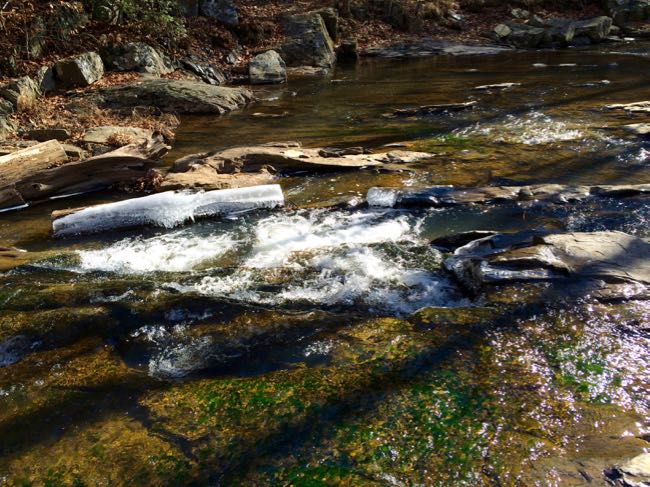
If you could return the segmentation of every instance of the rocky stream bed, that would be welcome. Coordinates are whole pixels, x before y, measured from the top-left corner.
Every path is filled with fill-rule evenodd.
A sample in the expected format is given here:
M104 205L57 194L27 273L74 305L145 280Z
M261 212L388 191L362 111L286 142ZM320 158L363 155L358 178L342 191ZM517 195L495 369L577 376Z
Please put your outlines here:
M370 59L338 67L325 77L290 80L288 85L254 87L255 104L220 117L225 105L203 97L213 115L184 115L172 148L147 132L143 141L74 167L62 163L67 150L49 142L49 163L25 177L13 158L17 183L1 194L4 207L0 224L0 485L367 485L390 486L425 485L602 485L641 486L650 483L650 205L650 142L647 136L650 65L646 43L623 43L561 51L522 52L499 50L406 60ZM148 181L135 195L106 189L116 180L107 166ZM149 79L133 98L151 97L157 82L182 95L184 85ZM253 99L239 87L225 98L228 110ZM214 191L224 188L239 196L225 209ZM104 177L101 187L88 188L86 173ZM208 191L201 196L164 192L187 188ZM96 93L108 104L116 89Z

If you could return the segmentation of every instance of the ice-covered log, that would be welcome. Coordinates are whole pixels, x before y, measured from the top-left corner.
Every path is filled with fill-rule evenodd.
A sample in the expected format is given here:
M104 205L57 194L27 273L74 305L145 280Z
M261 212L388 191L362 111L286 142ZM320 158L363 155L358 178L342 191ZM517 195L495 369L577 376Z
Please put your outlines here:
M113 229L149 225L170 228L198 218L261 208L274 208L284 205L284 197L280 185L263 185L253 187L221 190L206 192L166 192L119 202L66 211L59 211L52 214L54 236L66 236L100 232Z

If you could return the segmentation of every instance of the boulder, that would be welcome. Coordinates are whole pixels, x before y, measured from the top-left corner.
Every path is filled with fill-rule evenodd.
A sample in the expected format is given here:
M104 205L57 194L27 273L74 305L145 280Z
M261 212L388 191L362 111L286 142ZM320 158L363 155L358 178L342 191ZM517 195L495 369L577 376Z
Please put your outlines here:
M214 18L225 24L232 25L239 25L239 17L233 0L201 0L200 9L203 15Z
M57 87L56 84L54 67L50 66L42 66L37 72L35 77L35 81L41 92L41 93L45 93L55 91Z
M509 36L512 32L512 30L508 25L504 24L498 24L493 30L498 40L503 40Z
M127 44L102 50L101 55L106 69L116 71L133 71L157 75L172 73L175 69L171 62L150 45L142 42L133 42Z
M0 97L9 102L15 111L19 112L32 108L41 93L37 84L30 77L24 77L19 79L0 85Z
M269 50L256 56L250 61L249 68L250 84L277 84L286 82L287 77L286 66L284 61L277 52L273 50Z
M213 86L200 82L183 80L147 79L138 82L101 89L89 95L95 98L97 103L104 106L126 107L147 106L156 107L164 112L185 113L215 113L222 114L242 107L253 100L253 95L249 90L242 88Z
M511 32L504 38L507 43L513 47L525 49L538 47L544 41L546 33L546 29L539 27L532 27L525 24L509 23L505 25L510 28Z
M135 127L101 126L87 130L83 135L82 142L86 143L113 146L119 146L131 144L141 144L154 137L152 130Z
M573 24L575 31L575 36L578 37L583 36L588 37L591 41L596 43L601 42L608 36L612 25L612 18L604 16L601 16L590 19L574 22Z
M285 18L283 22L284 31L287 37L287 41L280 48L282 56L288 66L312 66L330 69L334 65L336 58L333 42L321 15L317 11L308 13L292 15Z
M650 243L640 238L620 232L573 233L545 235L532 232L523 232L516 234L498 234L478 239L456 249L453 256L445 260L445 267L457 277L459 281L469 288L477 291L491 285L506 284L513 282L530 282L539 281L560 282L578 286L572 288L587 291L595 297L604 297L608 299L629 299L648 297L650 288Z
M56 63L54 67L57 81L63 88L72 88L89 86L102 78L104 71L104 67L103 62L99 54L95 52L88 52L82 55L62 60Z

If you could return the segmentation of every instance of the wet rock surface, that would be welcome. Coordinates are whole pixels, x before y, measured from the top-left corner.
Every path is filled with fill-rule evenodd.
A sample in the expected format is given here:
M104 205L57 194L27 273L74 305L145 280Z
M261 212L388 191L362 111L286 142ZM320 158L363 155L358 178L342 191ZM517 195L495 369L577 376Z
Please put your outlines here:
M503 53L507 48L496 46L480 46L457 44L446 41L432 40L427 40L416 43L402 43L387 47L365 49L361 55L372 57L391 58L399 58L403 59L435 56L440 55L462 56L481 55L492 55Z
M582 281L590 292L607 299L628 298L647 299L650 282L650 242L621 232L595 232L548 235L532 235L528 233L508 235L504 234L491 235L471 242L455 250L454 255L445 262L446 267L464 284L473 289L479 289L485 286L514 281Z

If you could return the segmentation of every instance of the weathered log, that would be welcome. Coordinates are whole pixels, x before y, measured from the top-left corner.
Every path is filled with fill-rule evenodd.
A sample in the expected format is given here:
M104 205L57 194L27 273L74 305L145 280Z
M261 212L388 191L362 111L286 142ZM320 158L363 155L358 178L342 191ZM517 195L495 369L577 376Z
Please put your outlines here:
M284 198L280 185L265 185L252 187L203 192L166 192L117 202L70 210L52 212L53 232L55 236L66 236L93 233L120 228L129 228L146 225L170 228L198 218L261 208L273 208L284 205Z
M49 198L89 192L105 189L117 183L132 183L145 177L148 169L170 149L160 136L151 139L140 145L129 145L111 152L80 161L63 164L68 158L58 142L52 141L21 151L24 155L13 153L0 159L0 209L13 207L22 204L36 202ZM50 150L33 151L34 149L49 143ZM14 167L20 163L15 161L29 162L23 170ZM7 157L7 163L1 163ZM11 168L4 172L4 167Z
M2 187L18 182L30 177L34 173L56 167L68 162L68 157L62 145L57 140L52 140L22 149L0 157L0 187Z

